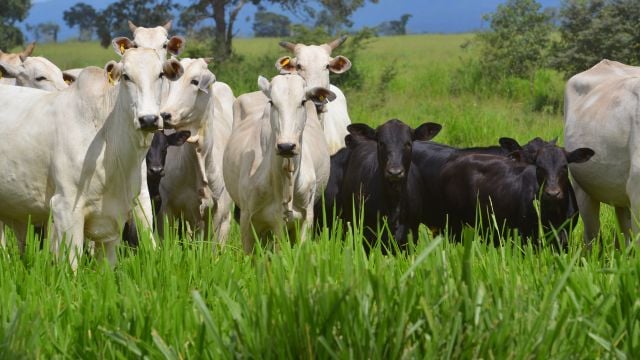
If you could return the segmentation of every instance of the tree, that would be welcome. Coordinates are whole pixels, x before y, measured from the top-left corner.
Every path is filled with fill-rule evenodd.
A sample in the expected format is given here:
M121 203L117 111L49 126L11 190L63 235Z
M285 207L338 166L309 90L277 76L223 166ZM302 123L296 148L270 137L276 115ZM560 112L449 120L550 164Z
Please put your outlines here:
M23 21L26 17L31 6L31 0L4 0L0 8L0 49L8 50L16 46L23 44L24 39L22 33L19 28L15 26L15 22Z
M506 75L532 79L536 70L545 64L552 27L550 13L541 11L541 6L536 0L508 0L505 4L499 5L495 13L485 15L484 19L490 23L490 30L476 35L481 47L481 62L490 76L498 77Z
M154 27L165 23L173 17L172 11L179 10L180 6L176 4L171 0L119 0L98 13L95 24L97 34L103 47L108 47L114 37L121 36L130 36L130 30L128 26L128 20L140 26Z
M80 2L63 12L63 18L66 24L70 27L79 26L79 35L78 39L81 41L90 41L93 35L94 29L94 24L96 23L97 13L95 9L90 5Z
M31 32L34 36L36 42L57 42L58 33L60 29L59 25L54 22L47 22L43 23L40 23L34 26L30 25L26 25L27 30Z
M309 22L313 22L315 27L322 27L329 35L335 35L345 27L350 28L354 25L350 18L356 10L364 6L367 0L283 0L280 2L283 8L308 18ZM371 3L378 3L379 0L368 0ZM318 5L315 8L312 4Z
M376 27L377 33L380 35L406 35L406 27L408 20L413 16L410 14L403 14L399 20L386 21L382 23Z
M290 28L291 22L288 17L276 13L265 11L258 11L255 15L253 30L256 37L285 37L290 35Z
M551 64L554 68L564 71L568 74L574 74L585 70L606 58L629 64L640 65L640 30L637 26L637 20L640 15L640 2L633 0L568 0L563 3L560 12L560 40L553 44Z

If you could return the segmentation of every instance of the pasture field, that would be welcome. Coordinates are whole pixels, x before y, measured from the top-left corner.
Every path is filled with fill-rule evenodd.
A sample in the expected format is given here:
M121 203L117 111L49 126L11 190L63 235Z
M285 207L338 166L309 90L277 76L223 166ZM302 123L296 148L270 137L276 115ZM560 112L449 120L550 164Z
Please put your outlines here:
M634 249L616 250L613 245L616 228L610 208L603 211L603 247L588 253L582 249L581 228L574 230L568 253L519 245L516 237L506 235L504 247L487 246L476 232L466 231L464 244L453 244L443 237L433 238L424 227L417 241L405 254L384 257L378 248L367 257L362 249L358 225L344 236L334 229L321 232L315 240L293 245L281 240L278 251L261 250L254 256L245 256L240 246L238 226L234 222L227 247L212 249L212 243L190 240L172 233L158 249L151 249L143 239L143 246L135 252L121 246L118 265L113 269L86 256L76 275L63 263L56 263L49 252L39 250L35 239L29 242L25 256L18 256L13 237L9 234L10 248L0 251L0 358L279 358L637 358L640 353L640 262ZM473 65L464 58L469 55L460 47L471 35L418 35L375 39L354 64L366 75L361 90L346 89L352 121L375 125L394 117L416 126L428 120L443 124L443 130L434 140L459 146L496 144L499 137L508 135L523 143L536 136L562 139L562 117L552 110L530 111L537 93L553 94L561 99L563 80L557 73L539 71L533 93L526 82L509 80L495 86L473 87ZM63 68L103 64L116 55L93 44L66 43L40 46L35 50ZM263 51L280 57L276 39L237 39L237 53L255 57ZM275 75L274 67L257 69L246 76ZM243 88L219 76L220 81L228 81L237 95L252 88Z

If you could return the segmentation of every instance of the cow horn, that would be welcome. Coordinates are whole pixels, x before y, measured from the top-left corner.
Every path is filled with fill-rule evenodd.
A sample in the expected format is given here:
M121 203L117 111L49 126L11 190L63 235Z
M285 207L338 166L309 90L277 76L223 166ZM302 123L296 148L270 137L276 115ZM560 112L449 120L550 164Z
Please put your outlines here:
M280 46L293 52L295 48L296 44L294 44L290 42L285 41L281 41L279 44Z
M32 54L35 48L35 42L31 42L20 54L20 57L22 61L23 61Z
M128 24L129 28L132 33L136 31L137 27L132 21L128 20Z
M167 30L167 32L171 30L172 24L172 20L168 20L164 25L161 26Z
M333 50L338 47L345 41L346 41L347 37L348 36L344 35L334 40L327 44L331 49L332 50Z

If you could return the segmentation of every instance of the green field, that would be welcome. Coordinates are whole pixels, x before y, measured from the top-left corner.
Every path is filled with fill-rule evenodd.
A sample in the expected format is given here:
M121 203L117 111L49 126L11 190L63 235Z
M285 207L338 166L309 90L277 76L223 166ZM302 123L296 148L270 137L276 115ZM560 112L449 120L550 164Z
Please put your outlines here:
M504 248L489 247L473 232L467 233L465 244L452 244L445 238L434 238L423 228L416 245L405 254L384 257L378 249L367 257L362 250L358 230L343 237L334 231L321 233L314 241L293 245L282 243L278 252L262 251L247 257L241 250L238 227L234 222L228 246L213 252L211 243L169 237L157 251L144 246L136 252L123 248L115 270L86 256L75 276L65 264L54 263L53 256L31 241L24 257L18 256L15 246L0 252L0 358L215 358L554 358L636 358L640 352L640 262L633 249L615 250L612 243L617 230L610 208L603 211L603 248L588 254L582 250L581 227L573 231L569 253L558 253L546 248L537 251L515 244L517 239L507 238ZM435 140L459 146L496 144L499 137L510 136L523 143L536 136L562 138L562 116L556 110L531 111L532 98L541 91L561 99L563 79L552 71L539 71L533 96L527 82L512 80L471 90L466 52L459 48L471 35L424 35L375 39L354 65L366 76L360 90L346 89L352 121L376 124L395 117L415 126L426 121L440 122L444 128ZM47 56L62 68L98 65L116 57L111 49L103 50L95 44L69 43L39 46L35 54ZM264 54L285 55L277 46L277 39L241 40L235 40L237 53L250 57ZM237 94L253 89L218 76L218 80L228 82ZM275 75L274 67L256 68L252 75Z

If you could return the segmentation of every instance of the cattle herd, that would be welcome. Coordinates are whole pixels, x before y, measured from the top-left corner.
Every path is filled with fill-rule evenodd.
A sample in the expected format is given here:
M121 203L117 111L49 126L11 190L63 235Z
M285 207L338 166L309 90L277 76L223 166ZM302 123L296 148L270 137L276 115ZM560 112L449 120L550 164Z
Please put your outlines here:
M115 248L122 238L134 245L137 241L136 224L155 229L162 239L166 218L169 224L187 224L192 233L211 234L218 243L226 242L233 213L239 224L244 251L252 253L256 239L264 242L271 236L305 240L322 227L332 228L339 218L345 229L361 220L366 248L380 237L384 251L403 249L423 224L435 232L449 232L451 239L460 239L465 225L478 226L498 246L503 231L516 228L523 240L538 245L545 234L561 247L567 247L568 234L581 214L585 223L585 244L598 237L600 202L614 205L621 230L629 242L640 207L640 132L639 111L640 69L606 60L568 80L565 98L565 148L536 137L522 146L512 138L502 137L497 146L458 148L430 141L441 131L441 125L428 122L414 128L394 118L374 128L350 121L345 94L329 82L329 73L343 73L352 66L347 57L330 55L347 38L343 37L322 45L279 43L294 56L283 56L274 63L280 74L270 79L258 76L259 91L237 96L207 68L211 59L177 58L185 42L180 36L169 37L170 23L150 29L129 24L134 38L118 37L111 42L121 61L110 61L104 66L62 71L44 57L32 57L33 44L19 54L0 53L0 170L0 221L15 232L20 250L24 249L28 225L45 226L51 219L50 244L56 254L66 253L74 270L86 243L94 241L96 256L116 263Z

